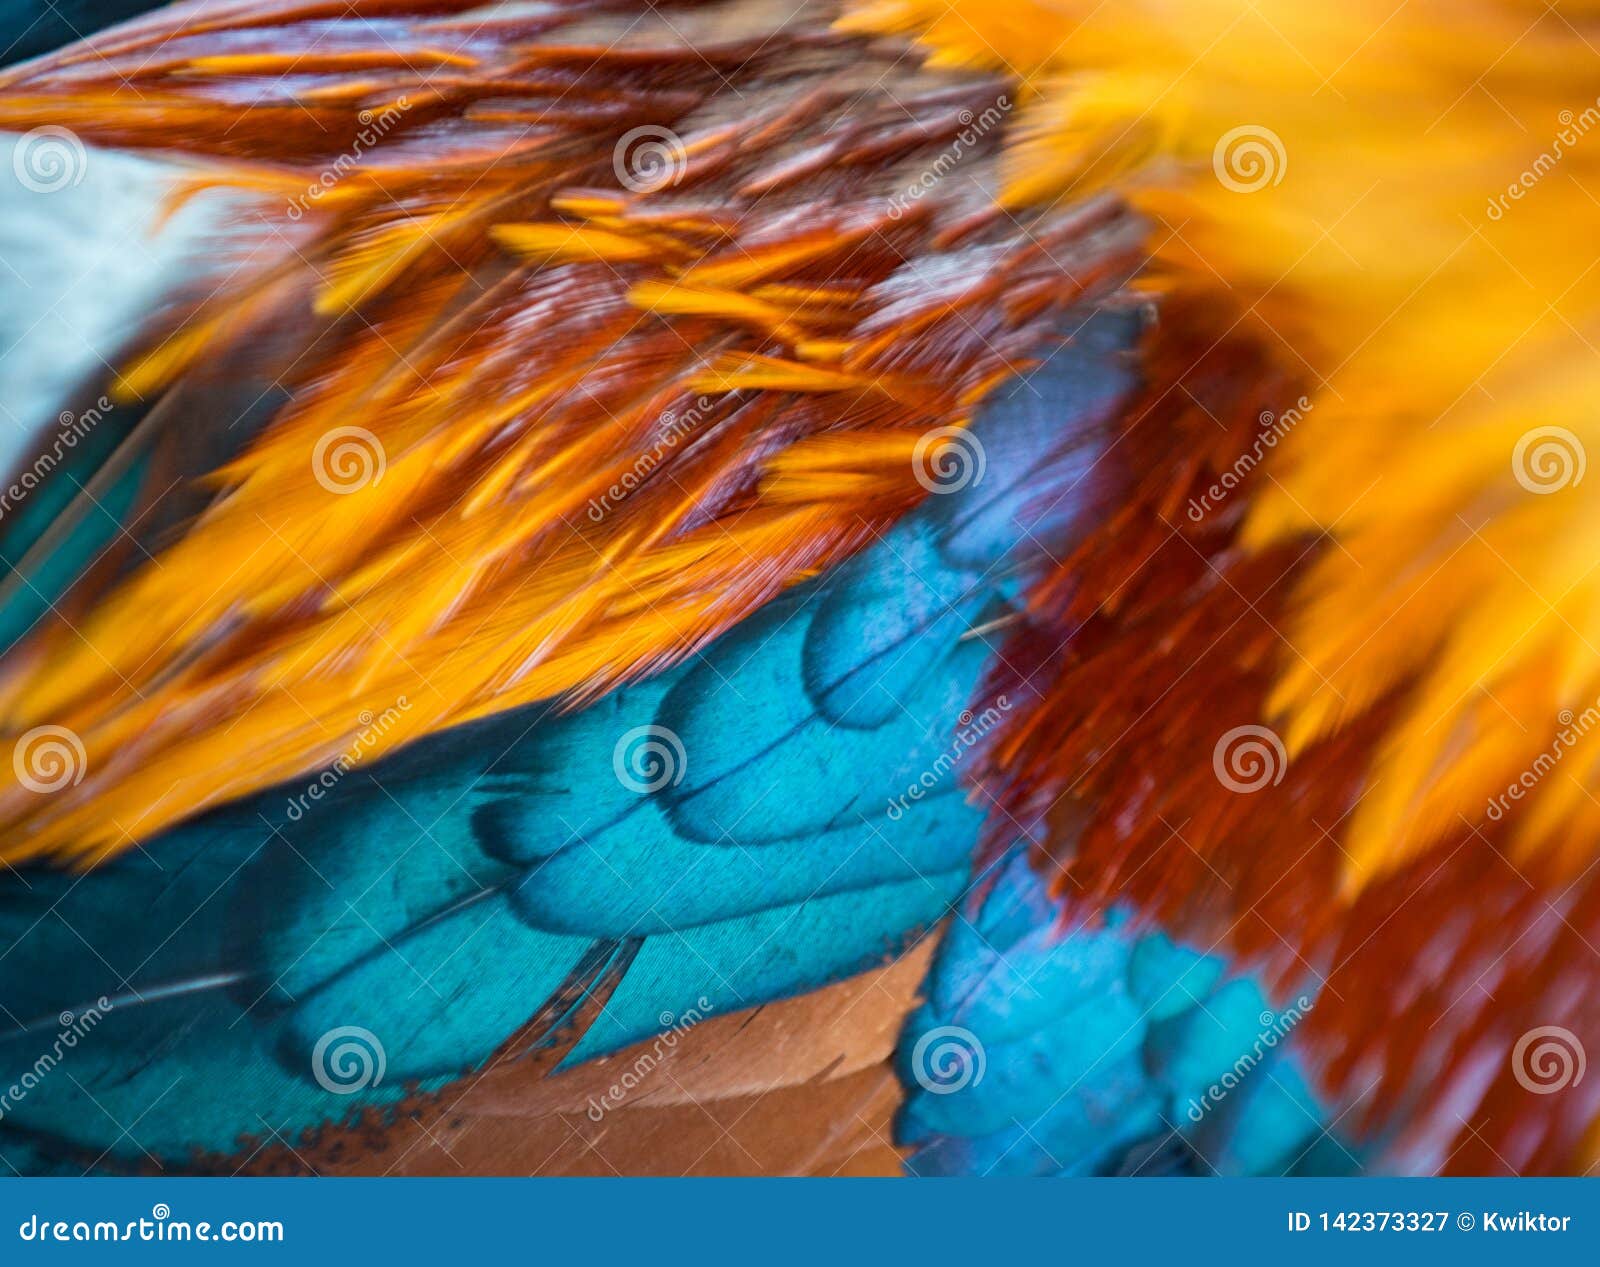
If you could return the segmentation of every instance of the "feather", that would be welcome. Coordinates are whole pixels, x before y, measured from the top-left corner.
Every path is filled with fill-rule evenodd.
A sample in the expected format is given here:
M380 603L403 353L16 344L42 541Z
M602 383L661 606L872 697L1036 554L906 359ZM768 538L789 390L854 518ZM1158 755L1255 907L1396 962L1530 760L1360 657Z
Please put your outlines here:
M45 725L70 728L86 752L84 779L44 802L13 782L0 788L9 859L48 853L91 862L204 807L319 767L355 741L357 717L412 702L383 749L534 700L581 700L681 660L791 585L856 552L923 496L912 462L929 427L965 428L976 405L1020 366L1073 302L1120 279L1134 231L1105 203L1034 218L971 217L972 196L953 184L904 217L890 200L897 178L860 165L866 158L914 161L962 130L962 110L995 90L980 80L961 94L894 70L896 56L860 45L868 66L817 78L810 47L822 28L700 19L683 32L663 18L548 11L531 54L522 22L452 23L446 5L397 5L383 24L345 23L329 47L318 9L285 3L272 15L271 47L310 44L291 78L267 78L256 59L263 12L187 24L182 7L129 29L0 78L0 126L61 119L99 143L173 151L203 163L198 179L285 199L349 146L368 157L294 219L316 225L299 281L267 277L196 309L122 379L143 394L204 361L237 376L259 355L251 328L258 309L291 329L311 311L344 319L313 354L281 368L293 401L216 476L218 495L149 566L136 569L69 626L49 621L8 658L0 708L15 736ZM561 112L509 152L499 124L474 122L473 107L500 92L552 105L607 43L617 108ZM640 192L594 161L640 116L674 121L686 154L673 185ZM816 495L847 441L857 478ZM591 514L629 474L640 482L616 513ZM780 168L782 159L826 145L826 169ZM724 49L746 78L735 85L708 55ZM419 56L426 70L388 65L395 53ZM219 583L199 593L188 579L203 569ZM138 96L114 87L132 72ZM671 67L670 91L650 67Z
M1593 5L1554 9L1511 0L1337 7L1208 0L1173 12L1159 0L1112 5L981 5L862 0L840 27L913 33L929 50L929 64L1015 72L1031 84L1007 159L1013 205L1113 185L1155 221L1158 268L1225 284L1239 321L1310 394L1307 409L1284 433L1272 483L1255 493L1242 542L1257 551L1327 533L1338 541L1301 570L1283 631L1290 648L1266 703L1291 756L1351 725L1398 685L1409 687L1373 756L1369 787L1344 830L1346 888L1402 865L1501 793L1554 738L1562 708L1579 711L1600 696L1600 664L1593 653L1592 553L1581 525L1594 522L1594 485L1580 482L1597 399L1591 347L1600 317L1600 282L1561 245L1590 219L1596 154L1577 142L1599 116L1592 65ZM1554 779L1535 790L1510 839L1522 859L1592 825L1593 805L1572 780ZM1593 856L1568 848L1573 875Z
M1002 857L971 898L967 918L953 925L939 948L924 990L925 1003L908 1017L895 1064L907 1097L897 1118L896 1139L912 1148L906 1165L914 1175L1151 1173L1158 1159L1170 1173L1253 1174L1350 1173L1363 1163L1333 1133L1290 1048L1294 1030L1317 1002L1303 994L1280 1011L1271 1009L1255 981L1225 972L1224 960L1175 945L1162 933L1138 934L1117 911L1097 927L1081 924L1062 936L1063 903L1053 902L1020 847Z
M539 1175L834 1174L895 1172L900 1158L889 1143L889 1115L899 1096L889 1062L899 1022L921 982L934 940L928 937L891 964L794 999L725 1015L702 1015L692 1008L656 1037L551 1078L549 1057L528 1059L516 1042L473 1075L404 1107L393 1119L354 1135L329 1131L311 1143L266 1139L246 1171L393 1174L521 1173ZM819 1137L818 1124L834 1124Z
M1056 889L1086 910L1118 899L1266 966L1271 981L1327 977L1307 1038L1320 1079L1399 1168L1586 1169L1596 1100L1578 1086L1559 1111L1529 1095L1513 1056L1519 1036L1554 1025L1580 1045L1598 1041L1576 965L1593 939L1594 759L1578 745L1595 719L1591 514L1596 278L1566 248L1592 220L1593 151L1579 142L1598 118L1591 51L1595 7L1518 3L1309 6L1292 4L935 5L913 0L863 0L838 26L918 39L931 66L957 73L1015 73L1023 82L1001 200L1012 207L1115 189L1148 218L1163 328L1147 352L1148 389L1116 443L1124 495L1100 535L1041 587L1009 662L1050 681L1047 704L1011 720L990 785L1020 822L1048 816L1042 847L1062 866ZM1225 737L1254 734L1269 777L1245 796L1218 776Z
M56 989L20 983L18 1045L57 1002L148 984L153 1002L122 1009L139 1077L173 1070L185 1025L272 1086L273 1132L313 1130L340 1107L289 1076L349 1016L388 1028L406 1096L438 1094L526 1025L564 1071L652 1035L662 1008L789 997L895 954L1021 843L1054 873L1017 936L1049 984L1002 1017L949 936L898 1058L954 1016L995 1036L990 1090L958 1101L914 1094L898 1119L918 1169L1264 1169L1341 1163L1296 1132L1336 1111L1379 1166L1573 1170L1591 1161L1596 1084L1532 1101L1507 1052L1542 1026L1598 1043L1583 953L1598 936L1591 758L1574 747L1596 718L1585 447L1593 437L1595 279L1562 248L1589 219L1592 4L1304 5L847 0L843 5L494 9L402 0L357 23L285 0L160 14L0 78L0 126L70 125L99 146L151 150L192 170L185 196L225 188L296 239L297 258L262 263L223 302L193 295L147 325L114 390L193 401L207 382L285 381L269 423L183 481L197 503L143 565L86 571L0 666L5 738L64 727L81 748L80 780L49 799L0 783L0 857L103 866L89 889L30 864L13 931L64 965ZM1063 454L1058 419L985 431L986 409L1023 416L1010 383L1081 301L1105 301L1147 252L1156 320L1143 348L1143 390L1104 443ZM234 892L245 917L207 918L172 948L119 932L147 961L118 982L41 915L60 902L114 928L167 893L143 858L179 861L175 893ZM1235 1050L1254 1004L1315 983L1297 1059L1188 1131L1151 1124ZM257 865L233 817L334 768L339 819ZM1014 699L963 774L984 805L987 852L967 866L980 812L916 772L949 763L950 719ZM19 1162L35 1168L94 1145L72 1108L43 1096L16 1133ZM642 801L606 773L609 744L637 731L688 764ZM222 1096L203 1123L159 1115L163 1159L185 1140L229 1158L240 1107ZM1194 987L1212 1013L1171 1012L1139 983L1193 967L1223 954L1230 976ZM966 454L995 464L984 497L927 497L922 475ZM382 846L410 821L450 841L448 858L406 862ZM1242 795L1221 745L1244 733L1270 776ZM266 1001L256 1029L231 1016L248 984ZM839 1088L838 1112L883 1102L867 1083ZM360 1102L387 1124L404 1098L390 1087ZM1006 1118L1032 1117L1047 1139L1022 1148ZM1087 1058L1085 997L1105 1012ZM485 736L521 755L485 763ZM450 1006L488 979L481 1007Z
M565 714L543 704L501 713L380 756L377 742L359 743L306 784L285 784L189 820L83 874L31 867L0 909L6 954L0 1006L19 1023L0 1043L12 1068L25 1069L45 1037L30 1021L90 1003L99 1016L94 1042L72 1052L74 1079L45 1081L0 1122L16 1168L232 1170L254 1155L347 1158L427 1106L447 1103L494 1063L526 1057L559 1077L662 1032L662 1013L720 1016L815 989L891 959L941 919L965 889L984 814L963 800L954 770L980 736L969 706L993 644L970 633L1015 601L1019 538L1059 548L1081 528L1069 487L1041 514L1019 468L1069 481L1081 474L1101 423L1129 384L1115 357L1132 333L1127 318L1099 316L974 421L997 476L943 496L835 570L783 594L693 659ZM888 1114L889 1080L861 1065L857 1081L827 1089L841 1110ZM364 723L369 734L398 723L404 702ZM872 693L882 683L898 692L893 710ZM733 1100L749 1089L726 1072ZM136 1131L106 1130L138 1116Z

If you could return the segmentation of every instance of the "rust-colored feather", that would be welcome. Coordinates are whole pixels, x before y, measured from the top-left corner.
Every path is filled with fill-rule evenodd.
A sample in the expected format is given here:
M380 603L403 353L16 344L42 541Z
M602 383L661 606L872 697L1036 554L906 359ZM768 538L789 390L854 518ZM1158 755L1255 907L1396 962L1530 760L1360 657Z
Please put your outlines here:
M352 1126L326 1127L309 1139L263 1138L239 1158L210 1160L198 1169L219 1173L441 1175L477 1174L582 1175L891 1175L899 1172L901 1157L891 1140L891 1118L902 1097L891 1059L900 1028L925 978L935 939L929 936L883 967L797 998L698 1022L551 1077L559 1052L532 1055L514 1038L484 1068L389 1115L374 1114Z
M1152 218L1162 319L1146 356L1147 388L1094 477L1100 525L1033 593L999 687L1021 699L981 779L1008 824L1037 822L1061 889L1088 909L1119 899L1324 992L1307 1029L1324 1085L1374 1134L1410 1117L1393 1157L1445 1155L1456 1170L1584 1167L1598 1083L1576 1084L1559 1104L1519 1089L1507 1056L1519 1033L1556 1024L1597 1045L1591 948L1600 937L1591 756L1494 814L1486 808L1595 694L1592 481L1541 491L1523 443L1542 429L1593 441L1597 272L1569 253L1592 224L1594 153L1580 147L1503 221L1484 212L1562 109L1592 110L1594 5L1430 0L1416 4L967 2L891 0L799 10L743 3L662 14L625 4L466 13L467 5L392 0L330 27L325 5L175 10L0 80L0 125L66 124L101 143L164 151L192 165L189 190L228 183L283 220L284 249L239 294L193 304L123 375L123 391L146 394L250 364L256 329L304 322L310 352L282 369L294 401L216 476L217 498L152 564L81 594L9 659L0 699L8 735L55 723L84 737L87 777L46 802L0 785L7 855L96 859L203 807L321 764L347 748L362 713L412 701L390 744L535 699L581 699L690 653L778 592L856 550L917 500L911 454L929 428L962 424L1069 304L1121 280L1132 242L1112 189ZM1282 779L1240 796L1217 775L1217 741L1230 728L1273 725L1284 735ZM615 144L634 128L667 125L682 144L654 189L614 165ZM956 174L906 202L898 197L978 111L1008 103ZM310 476L333 437L360 442L385 474L342 494ZM1230 171L1224 141L1243 127L1287 172ZM1315 76L1283 54L1283 43L1334 60ZM618 509L609 494L657 455Z
M1371 779L1375 755L1416 678L1388 690L1347 727L1254 774L1254 791L1232 791L1219 777L1220 739L1236 726L1260 727L1285 657L1294 654L1282 631L1300 582L1336 544L1311 532L1263 552L1241 548L1240 531L1270 474L1258 466L1198 522L1187 513L1306 390L1212 293L1173 295L1145 347L1146 392L1125 414L1099 480L1114 511L1035 593L1029 619L1016 630L989 687L1034 702L1009 716L981 782L998 804L996 841L1008 845L1015 823L1035 823L1040 855L1077 922L1119 900L1204 948L1228 949L1290 993L1315 986L1319 1003L1298 1036L1324 1089L1342 1106L1341 1128L1386 1142L1385 1165L1406 1174L1440 1162L1456 1174L1570 1172L1590 1165L1589 1125L1600 1110L1600 1094L1585 1080L1552 1097L1529 1092L1510 1058L1518 1037L1541 1026L1563 1026L1591 1051L1600 1046L1600 1021L1591 1005L1600 900L1592 869L1574 880L1557 856L1513 860L1518 811L1500 821L1464 820L1416 858L1373 877L1355 894L1345 887L1349 821Z

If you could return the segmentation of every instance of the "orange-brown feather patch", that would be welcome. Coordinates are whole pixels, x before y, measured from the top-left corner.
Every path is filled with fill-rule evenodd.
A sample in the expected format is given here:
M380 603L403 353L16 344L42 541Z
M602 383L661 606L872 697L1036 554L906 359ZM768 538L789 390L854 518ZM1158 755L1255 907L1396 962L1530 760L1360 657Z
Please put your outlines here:
M44 799L0 771L5 856L93 861L216 803L317 768L349 748L363 716L409 702L382 748L537 699L581 700L685 657L772 597L866 544L922 496L909 455L929 428L964 424L985 395L1019 367L1068 306L1118 283L1132 265L1136 232L1110 203L1016 218L974 216L982 186L951 178L903 215L892 199L1000 88L983 75L953 85L910 68L898 49L832 33L826 8L795 22L753 4L662 15L633 6L552 8L535 22L454 20L457 5L392 2L381 28L352 21L328 44L324 6L287 4L188 26L186 10L0 79L0 126L65 117L96 142L179 153L204 181L234 182L300 234L294 286L274 289L266 316L248 278L157 335L126 380L148 395L176 376L253 365L252 321L325 322L319 341L294 364L268 367L292 395L268 428L214 475L217 495L181 535L111 586L80 594L6 659L0 713L12 737L44 723L73 729L88 753L84 781ZM618 142L641 124L671 128L666 169L632 168ZM999 131L967 162L980 180L1002 147ZM273 56L316 47L286 78ZM850 51L823 65L815 50L832 43Z

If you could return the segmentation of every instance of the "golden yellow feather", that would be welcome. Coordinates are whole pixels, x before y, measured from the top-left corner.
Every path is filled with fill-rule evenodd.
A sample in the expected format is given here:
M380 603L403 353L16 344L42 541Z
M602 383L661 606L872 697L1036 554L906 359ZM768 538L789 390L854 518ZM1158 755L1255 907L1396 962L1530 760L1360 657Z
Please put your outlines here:
M1521 1027L1560 1021L1590 1034L1579 951L1600 927L1600 883L1571 884L1600 841L1594 752L1567 737L1600 724L1600 508L1586 456L1600 440L1600 280L1592 244L1600 214L1600 4L1432 0L871 0L803 9L737 2L629 24L555 5L464 24L421 0L394 0L386 47L304 53L297 87L239 102L228 89L276 82L281 64L214 49L212 35L268 17L240 9L178 32L164 16L0 80L0 126L66 122L100 143L185 151L198 177L290 200L398 102L405 114L352 171L290 215L299 254L171 330L124 377L140 393L247 362L255 329L304 322L313 354L288 377L293 400L213 481L218 497L152 564L120 575L7 658L0 703L8 734L64 723L86 739L89 775L47 803L0 784L7 858L43 853L89 862L205 807L334 759L370 711L410 701L385 747L532 700L587 696L687 654L785 587L831 566L912 505L911 457L929 428L960 427L1069 303L1120 283L1135 245L1108 192L1142 211L1165 323L1145 363L1156 399L1118 423L1126 499L1031 600L1043 651L1027 674L1042 704L1011 723L988 775L1054 826L1084 895L1211 923L1241 951L1328 973L1326 1082L1350 1105L1369 1095L1371 1068L1391 1073L1366 1110L1378 1125L1425 1080L1483 1088L1481 1053ZM1259 800L1229 795L1212 775L1212 724L1232 705L1282 730L1292 772ZM1520 1129L1529 1110L1503 1069L1482 1101L1502 1165L1567 1166L1590 1099ZM1191 534L1180 519L1184 497L1304 389L1252 488ZM669 123L682 137L677 181L624 189L610 147L631 127ZM895 199L988 102L1007 107L955 178L907 204ZM621 511L588 512L645 454L654 466ZM1489 1010L1471 974L1494 955L1512 989ZM277 0L275 40L320 16L316 4ZM382 461L382 480L345 479L339 456ZM1452 919L1393 917L1409 902Z
M446 1L403 0L382 29L352 19L339 49L328 48L320 4L281 0L199 21L182 7L0 77L0 127L66 118L92 141L176 153L193 172L185 192L225 182L251 193L285 247L195 307L122 373L123 393L149 395L209 381L270 380L291 396L265 429L208 480L216 495L181 534L108 583L92 577L5 659L0 709L8 735L66 726L85 746L84 779L46 799L0 769L1 856L97 860L207 807L336 760L373 716L407 701L382 749L532 701L583 699L687 656L772 597L868 543L924 494L912 462L927 431L963 427L986 394L1015 375L1070 305L1116 286L1136 264L1133 221L1107 202L1009 217L982 195L1001 148L1001 129L986 136L965 172L905 212L893 198L1001 92L992 76L951 83L919 72L904 51L830 33L831 6L792 22L780 8L738 3L671 17L557 6L530 16L511 7L461 21ZM219 54L258 26L271 27L272 56ZM259 335L304 330L304 345L266 356ZM286 80L278 49L304 46Z
M1593 578L1596 481L1581 479L1596 428L1600 279L1588 246L1600 158L1596 5L1493 0L1305 5L1295 1L862 0L833 23L842 34L916 39L936 77L1011 84L1019 108L992 140L1001 173L988 214L1040 216L1113 187L1149 216L1157 279L1187 274L1219 287L1311 390L1310 407L1283 441L1245 531L1250 546L1324 532L1336 541L1301 578L1272 710L1293 753L1346 725L1397 683L1420 678L1383 742L1347 836L1349 886L1403 862L1458 819L1489 804L1600 690L1600 591ZM436 269L427 315L473 312L453 261L483 262L492 242L525 270L493 274L513 288L553 268L593 266L628 281L615 339L641 319L721 331L701 361L605 407L634 437L551 447L535 433L502 447L502 429L579 387L555 371L471 409L485 365L448 360L416 317L387 311L347 355L359 364L320 384L261 446L221 474L235 486L181 550L233 579L199 607L153 573L90 621L108 632L50 652L51 673L13 677L5 702L17 724L71 710L105 673L137 684L231 611L253 621L303 606L309 568L332 595L293 647L262 644L261 700L242 709L277 774L314 759L291 702L267 702L282 685L349 667L354 646L390 646L389 667L365 670L326 704L354 715L374 691L389 691L406 646L491 594L506 562L594 492L587 483L508 532L481 515L493 498L627 460L644 423L680 395L844 393L872 418L871 395L909 399L923 421L959 421L974 394L935 406L915 377L885 373L908 323L862 341L860 285L810 291L890 223L864 216L742 239L699 204L567 187L586 120L532 136L497 132L516 107L482 99L532 57L547 69L593 50L580 24L543 44L439 21L417 23L404 67L379 50L303 59L320 123L346 123L352 110L468 108L478 127L446 147L462 178L441 199L415 145L339 184L316 212L350 226L325 244L313 312L330 316L380 301L397 276ZM816 514L775 492L774 510L693 547L648 534L600 547L631 591L676 614L652 636L618 625L566 666L554 649L615 607L574 558L515 590L515 637L490 621L495 651L450 657L437 707L413 710L417 733L493 708L595 684L608 663L678 654L708 627L709 599L673 595L671 569L734 567L756 546L817 528ZM297 135L268 107L243 116L207 97L210 83L267 71L200 52L143 71L140 103L105 88L81 63L65 92L35 71L6 85L0 116L15 123L62 116L115 142L149 145L181 121L197 149L229 155L235 169L204 176L278 191ZM738 185L758 198L842 158L819 140L793 144L813 94L779 93L754 119L735 121L687 102L690 170L720 173L780 135L798 150ZM302 479L303 451L340 420L381 404L389 417L384 494L329 499ZM1530 852L1600 818L1583 768L1574 763L1530 792L1517 843ZM736 4L744 24L646 33L615 57L737 56L771 37L776 18ZM465 503L428 527L441 549L421 552L414 537L374 550L439 471L487 461ZM205 311L129 376L149 391L222 339L231 314ZM772 460L771 489L815 464L804 447ZM186 608L183 619L131 632L129 614ZM419 353L440 372L418 393L403 362ZM109 44L110 56L147 57L149 33ZM221 786L179 798L186 806L213 800ZM130 705L128 735L152 724Z
M1421 677L1378 751L1346 837L1348 886L1402 863L1461 819L1476 820L1565 726L1600 695L1600 480L1583 480L1587 451L1600 452L1600 275L1595 265L1600 211L1600 32L1594 3L1546 5L1525 0L1360 0L1328 6L1293 0L1021 0L865 0L842 21L846 29L909 32L930 49L930 65L1003 70L1022 77L1019 141L1007 154L1007 202L1024 206L1113 184L1153 219L1151 247L1162 267L1214 285L1245 310L1245 320L1311 388L1311 405L1280 445L1245 530L1251 547L1323 532L1336 542L1300 579L1281 676L1269 700L1292 755L1356 717L1394 685ZM1527 852L1600 829L1591 755L1533 789L1516 839Z

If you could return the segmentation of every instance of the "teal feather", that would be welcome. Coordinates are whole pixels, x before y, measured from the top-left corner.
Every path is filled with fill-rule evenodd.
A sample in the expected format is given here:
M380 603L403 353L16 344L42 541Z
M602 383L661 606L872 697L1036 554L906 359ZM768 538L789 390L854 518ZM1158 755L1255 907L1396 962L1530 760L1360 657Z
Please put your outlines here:
M924 990L927 1002L909 1016L897 1050L896 1067L907 1095L896 1124L898 1141L912 1149L907 1165L912 1174L1053 1175L1168 1173L1259 1175L1351 1172L1361 1161L1331 1130L1327 1110L1312 1093L1292 1049L1293 1025L1314 1003L1309 999L1274 1012L1256 981L1230 970L1223 958L1176 945L1160 932L1140 931L1114 911L1097 927L1066 928L1063 904L1051 899L1020 846L1004 856L976 886L977 908L955 924L938 950Z
M71 1077L48 1077L0 1117L0 1151L20 1170L65 1163L116 1169L185 1164L194 1152L218 1158L397 1103L477 1068L513 1037L556 1049L567 1067L651 1036L691 1009L723 1013L804 992L881 962L940 921L965 893L984 814L966 801L947 755L995 648L970 629L1011 609L1022 535L1062 548L1084 499L1039 507L1035 473L1047 448L1086 469L1095 420L1128 385L1114 355L1131 337L1127 319L1103 316L978 420L991 478L918 511L853 561L781 598L687 663L567 715L543 705L484 720L307 788L284 785L180 826L81 877L30 868L0 894L0 1012L17 1028L0 1038L0 1083L31 1066L56 1014L107 997L113 1006L70 1059ZM346 1095L317 1081L317 1044L353 1028L368 1031L383 1053L384 1078ZM631 732L671 736L683 759L660 786L641 792L618 745ZM942 776L924 796L900 796L930 768Z

